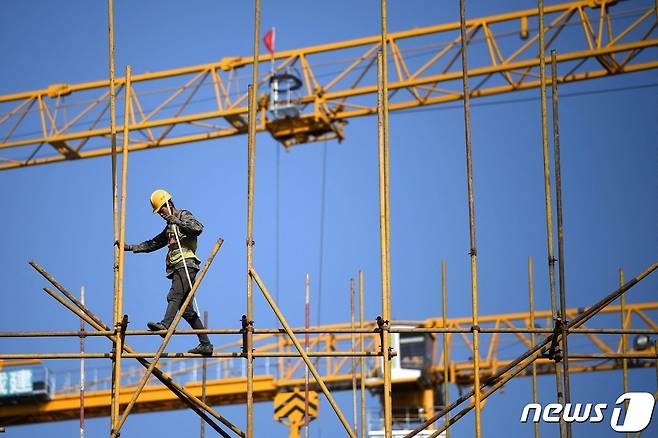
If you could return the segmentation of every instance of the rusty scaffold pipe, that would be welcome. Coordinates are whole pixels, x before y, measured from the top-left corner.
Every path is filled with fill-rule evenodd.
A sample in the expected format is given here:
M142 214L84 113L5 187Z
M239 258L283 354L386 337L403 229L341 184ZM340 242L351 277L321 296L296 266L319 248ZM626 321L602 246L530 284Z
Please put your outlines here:
M177 383L166 374L156 367L153 372L154 376L172 391L179 399L185 403L195 412L200 416L205 419L208 424L221 434L224 433L205 412L211 415L224 424L237 434L243 438L245 437L244 433L229 421ZM108 333L104 335L111 341L114 342L114 332L110 330L108 326L67 290L38 264L32 261L30 265L34 267L37 271L71 301L69 302L48 288L44 288L45 291L61 304L87 323L96 330ZM151 363L144 359L138 359L139 363L147 369ZM122 348L128 353L135 353L131 347L124 343ZM86 336L94 332L85 332Z
M547 242L549 285L553 320L555 327L563 322L559 316L556 294L555 275L554 241L553 232L553 220L550 175L550 166L547 113L545 45L544 0L538 0L539 22L539 44L540 78L541 125L544 183ZM558 403L563 405L569 401L564 398L562 371L558 365L557 353L554 354L557 398ZM560 438L570 438L570 425L565 425L564 419L560 416L559 422Z
M278 319L298 353L296 356L300 356L315 379L318 385L330 404L350 438L357 438L349 423L336 402L321 376L305 351L301 344L292 331L287 321L274 301L262 280L253 268L250 275L256 283ZM347 356L350 354L342 352L339 356Z
M562 354L563 359L562 364L565 403L570 403L571 398L570 379L568 337L566 331L566 324L567 320L566 311L566 288L563 213L561 166L559 128L557 59L556 51L552 49L551 54L552 120L553 134L555 178L556 204L556 211L558 242L558 265L559 281L560 315L562 334L561 338ZM567 426L567 434L570 438L572 433L570 422Z
M112 194L113 216L113 241L117 242L119 238L118 201L117 160L116 117L116 96L115 73L114 32L114 21L113 0L108 0L108 32L109 54L109 78L110 124L111 158ZM112 358L113 363L112 372L110 428L112 430L118 418L119 413L118 394L119 389L116 384L117 375L120 375L120 351L117 343L119 336L114 336L114 351L117 356ZM118 268L119 260L119 248L115 244L114 249L113 266L114 270L113 275L113 291L114 295L113 302L113 324L115 328L120 324L120 320L117 316L118 295L119 291L118 280L119 272Z
M533 261L531 255L528 258L528 282L529 304L529 328L534 329L535 327L535 321L534 290ZM537 373L537 364L533 360L532 367L532 393L533 403L538 403ZM534 423L534 434L535 438L539 438L539 423ZM535 333L531 331L530 336L530 343L534 346L536 342Z
M465 132L467 179L469 224L471 283L472 319L473 353L475 421L475 438L481 438L481 428L480 375L479 338L478 295L477 260L477 250L475 220L475 200L473 184L472 147L470 113L470 94L468 70L468 50L466 24L465 0L460 0L460 33L463 91L463 100ZM446 424L451 423L447 420Z
M253 222L256 144L257 110L257 99L259 80L258 70L259 64L260 32L260 0L255 0L254 5L253 61L252 82L248 89L248 150L247 213L247 230L246 243L247 247L246 274L247 309L246 315L243 319L245 357L247 362L247 398L246 402L247 438L254 438L253 410L254 412L253 387L254 360L253 351L253 326L254 322L253 311L253 282L250 274L253 267Z
M482 401L502 387L508 381L520 373L533 362L554 347L559 339L555 333L548 336L543 340L500 369L496 374L488 378L482 383L481 390L488 388L482 395ZM658 262L653 264L619 288L615 290L581 313L568 323L568 328L578 328L623 294L656 270L658 266ZM474 396L476 390L471 390L437 413L408 434L403 438L412 438L449 412ZM475 407L475 402L471 402L469 406L450 419L449 423L438 428L429 438L436 438L441 433Z
M384 356L383 365L383 382L384 428L385 438L392 438L392 399L390 341L390 239L390 212L389 203L390 199L389 158L388 67L387 47L388 43L387 24L387 9L386 0L381 0L381 48L377 56L377 83L378 143L379 173L380 212L380 243L382 280L382 316L380 325L381 333L381 345Z
M443 379L444 401L443 405L446 406L449 402L449 366L450 362L449 353L449 336L447 332L442 335L443 341ZM447 328L448 323L447 314L447 269L446 262L444 259L441 264L441 274L442 280L441 284L442 298L442 324L443 328ZM445 423L449 425L449 419L450 417L448 412L445 413ZM446 438L450 438L450 429L446 429Z

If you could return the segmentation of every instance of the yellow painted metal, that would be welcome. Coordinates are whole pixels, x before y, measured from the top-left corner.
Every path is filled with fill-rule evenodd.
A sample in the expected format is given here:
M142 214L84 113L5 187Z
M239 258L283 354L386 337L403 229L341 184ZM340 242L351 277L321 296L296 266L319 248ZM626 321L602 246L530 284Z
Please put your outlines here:
M444 406L448 406L450 397L449 385L450 381L449 376L449 365L450 361L449 350L449 333L444 333L442 337L443 343L443 350L442 354L443 358L443 372ZM446 261L444 260L441 265L442 279L441 285L442 289L442 319L441 323L444 328L448 326L447 307L447 270ZM450 438L450 429L446 429L446 438ZM448 423L449 419L449 413L446 413L445 418L445 422Z
M540 74L541 131L541 138L542 142L545 203L545 212L547 236L547 244L548 266L551 307L553 314L553 320L557 321L559 316L556 297L554 245L553 232L553 220L550 175L550 165L547 114L546 77L545 37L544 8L544 0L538 0L539 20L539 50ZM557 361L554 365L556 381L557 402L564 405L563 376ZM565 424L564 420L561 416L559 420L560 428L560 437L570 436L570 426Z
M390 218L388 214L388 192L387 188L388 158L388 151L387 120L384 115L386 111L383 104L387 91L384 85L384 76L385 66L381 50L377 56L378 96L377 100L378 116L378 150L380 238L381 288L382 311L381 340L381 350L384 357L382 361L383 367L383 380L382 399L384 407L384 428L385 438L391 438L392 430L392 403L390 347L389 318L390 282L389 276L390 272L389 245L390 241L388 229Z
M624 393L628 393L628 360L625 358L621 359L622 365L622 380ZM620 313L621 327L622 329L627 328L626 323L626 311L625 294L622 294L620 298ZM621 336L620 354L627 354L627 335L623 334ZM619 268L619 282L620 286L624 284L624 272L623 268ZM626 412L628 409L628 401L624 401L624 405ZM626 438L630 437L630 433L626 432Z
M382 397L384 412L384 438L391 438L393 424L391 374L391 355L392 351L390 334L388 330L390 326L390 311L391 283L390 276L391 272L390 249L390 195L389 132L389 90L388 67L388 44L393 45L393 41L389 40L387 26L387 7L386 0L380 0L381 22L381 31L380 50L377 55L377 95L379 170L380 210L380 247L382 262L381 266L382 272L382 326L381 346L383 355L383 392Z
M127 127L130 113L130 92L131 66L126 66L126 82L123 137L122 156L121 191L121 199L119 223L118 254L116 270L117 276L114 305L114 321L115 333L119 333L122 328L123 298L124 262L126 205L127 189L128 153L129 131ZM113 381L112 386L116 400L120 398L121 384L121 354L123 350L123 336L115 336L113 364ZM112 428L115 427L119 417L119 405L115 402L112 407Z
M112 131L103 121L77 118L82 113L91 116L90 110L107 101L108 80L79 84L59 84L35 91L0 96L0 112L5 108L2 104L17 104L0 115L0 149L16 149L12 154L1 159L0 170L111 154L101 139ZM256 131L266 131L290 145L326 138L344 138L343 123L350 118L376 114L376 86L370 74L349 81L360 70L368 71L375 60L374 54L381 45L381 35L280 52L273 56L283 64L302 59L309 85L300 102L308 107L300 118L287 123L277 123L261 108L263 117ZM164 81L181 80L183 84L171 95L181 97L197 88L197 98L215 102L214 111L197 112L192 106L174 117L161 115L177 113L176 100L167 98L146 116L140 110L136 121L130 124L130 131L145 130L148 140L131 142L129 151L150 149L246 133L247 97L244 88L234 96L236 70L253 67L253 57L226 58L218 62L133 76L133 82L141 82L142 94L161 95ZM655 31L645 31L655 18L654 7L648 7L637 13L621 3L602 8L588 0L583 0L544 7L546 16L551 18L545 29L554 33L549 44L558 46L565 27L580 26L586 30L580 40L569 40L570 50L557 57L557 63L593 59L604 68L596 71L592 63L584 63L560 76L557 81L564 83L658 68L658 61L636 56L641 52L658 45ZM459 52L452 35L460 26L457 22L388 34L387 40L393 49L398 77L388 85L391 91L398 90L388 109L394 111L460 100L461 71L444 67L443 62ZM535 47L538 37L536 29L530 29L527 40L512 41L495 30L509 23L537 18L538 10L532 9L467 20L466 25L469 30L468 44L478 43L475 32L482 28L489 50L489 57L468 71L469 77L482 80L471 96L479 97L538 87L536 72L539 62ZM450 43L438 45L425 64L415 71L410 70L402 47L417 45L429 34L439 42L448 39ZM77 123L56 122L49 108L49 101L67 94L67 103L78 102L69 109ZM365 50L343 69L333 67L329 75L319 74L328 60L347 56L342 52L361 48ZM631 25L617 24L614 33L611 26L616 17L624 14L638 17ZM50 143L55 148L34 154L32 149L42 143ZM195 126L195 132L172 129L178 126ZM601 15L607 25L592 27L591 21L599 22ZM260 62L271 60L270 54L257 57ZM125 85L125 78L116 78L117 87ZM10 129L2 131L3 123L15 123ZM501 58L501 47L513 55ZM26 136L25 131L41 132ZM34 102L38 103L38 109L31 109ZM37 111L37 117L25 117Z
M20 405L9 408L3 408L0 412L0 424L20 424L78 418L79 412L79 398L77 393L57 394L53 400L37 408L33 405ZM273 400L281 388L304 388L303 368L295 366L302 359L296 358L291 362L286 364L282 374L288 374L289 369L296 368L301 372L286 378L278 378L274 375L254 375L254 402ZM225 377L221 379L210 379L207 383L207 405L242 404L246 402L246 378ZM147 385L136 402L133 412L152 412L173 409L182 409L188 406L162 385ZM473 385L473 362L464 358L458 359L455 352L464 350L466 346L455 339L448 347L447 355L450 359L450 374L456 383L462 385ZM658 302L625 304L627 326L642 324L658 330ZM85 404L86 416L105 416L109 414L110 398L108 390L93 390L94 385L110 383L106 378L95 382L87 382L86 400ZM480 315L480 325L485 326L506 325L526 329L530 327L529 312L493 315ZM393 325L412 325L420 327L444 327L469 329L471 317L448 318L444 325L442 317L420 321L393 321ZM586 373L600 371L621 370L621 361L612 361L602 364L597 361L572 359L570 371L574 373ZM334 371L334 377L321 376L328 388L334 391L350 388L352 376L349 362L341 368ZM278 352L280 343L275 335L256 335L254 340L258 342L256 352ZM445 353L440 346L444 344L437 339L437 356L430 369L430 374L440 381L446 368L443 359ZM362 383L373 391L382 385L382 380L374 377L379 365L366 370L367 379ZM493 357L499 369L508 364L510 360L504 356L504 344L495 348ZM537 375L552 374L551 361L540 358L537 362ZM415 379L392 379L392 385L396 393L403 391L404 387L416 383ZM546 327L551 319L551 310L535 311L535 320ZM605 307L601 312L606 318L619 317L621 308L617 305ZM595 342L582 345L582 351L591 354L605 353ZM214 358L208 360L208 367L220 366L242 359ZM378 335L373 333L363 335L366 349L372 350L377 341ZM192 382L185 386L186 390L200 398L202 382ZM121 404L125 405L131 397L135 387L122 387ZM491 363L482 362L481 373L483 377L491 376L496 370ZM342 346L348 346L351 339L350 333L336 335L335 342ZM191 366L170 373L170 377L189 372L194 368L202 366L200 360ZM330 340L328 334L321 334L313 337L313 342L320 345ZM8 366L38 363L38 361L20 362L22 361L0 361L0 365ZM329 330L350 328L351 323L341 323L321 327ZM585 310L573 308L566 311L568 319L572 319ZM240 348L241 340L226 346L226 350ZM367 320L363 327L374 329L375 323ZM656 365L654 361L648 361L641 367L652 367ZM574 334L570 336L582 336L581 343L590 337ZM171 364L186 359L170 359ZM127 376L136 371L125 371L123 376ZM531 375L529 371L523 375Z
M112 194L113 216L113 239L116 243L119 239L118 193L117 166L116 112L115 73L114 32L113 0L108 0L109 81L111 156ZM113 379L111 388L111 416L110 425L111 430L119 419L119 406L118 402L120 389L116 384L120 379L121 346L119 336L114 336ZM119 246L114 244L113 273L113 291L114 295L113 306L113 323L116 330L120 323L120 317L117 313L119 302L119 262ZM43 126L43 111L45 107L43 96L39 96L40 111ZM66 144L60 140L61 145Z
M479 334L480 330L478 304L478 284L476 230L475 213L475 199L473 183L472 149L471 138L470 105L471 90L469 85L468 62L468 52L466 22L465 0L460 0L460 21L462 76L465 139L467 178L467 189L469 220L469 246L471 281L471 305L472 312L471 317L473 364L474 371L473 388L474 393L473 402L475 409L474 424L476 438L481 438L481 412L480 363Z
M534 295L533 263L531 255L528 258L528 279L529 301L529 321L528 326L531 328L535 328L535 318ZM537 373L537 366L536 362L532 362L532 391L533 403L538 403ZM534 434L535 438L539 438L539 424L535 422L534 429ZM531 346L535 345L535 333L530 333Z
M365 390L366 362L364 356L360 360L360 418L361 422L360 427L360 438L366 438L366 407ZM359 328L363 329L365 320L364 319L364 280L363 271L359 270ZM360 349L363 349L365 345L364 334L359 334L359 345Z
M253 344L253 281L251 274L253 267L253 249L254 245L253 234L254 193L255 187L256 130L257 126L257 108L259 77L258 73L260 40L260 25L261 15L260 0L254 0L253 58L252 79L247 91L248 103L248 128L247 151L247 219L246 250L246 319L244 329L246 330L243 347L246 361L247 381L247 400L246 405L247 431L247 438L254 438L254 414L253 383L254 367Z
M340 408L331 394L322 377L318 372L316 368L310 360L308 355L304 350L298 340L292 332L285 318L272 298L267 289L255 270L252 269L249 273L258 286L271 307L292 343L313 376L325 396L335 412L350 438L357 438Z
M300 431L305 423L305 413L306 399L304 390L300 388L294 388L292 392L280 392L275 395L274 400L274 419L279 422L290 427L290 431L289 438L298 438L301 436ZM319 399L317 391L309 391L308 396L308 416L309 420L313 420L319 416Z
M217 430L218 426L214 424L206 413L214 417L232 430L239 436L243 438L246 436L242 432L229 421L223 417L212 408L200 400L174 381L156 366L153 371L154 376L159 380L173 392L175 392L177 397L206 420L212 426ZM44 290L59 302L95 329L99 331L110 332L109 328L83 304L77 299L39 265L32 261L29 263L62 293L70 300L70 302L61 297L61 296L45 287ZM131 353L135 351L125 343L122 344L124 352ZM143 359L138 359L139 363L147 369L151 363ZM107 337L114 343L113 335L108 334Z

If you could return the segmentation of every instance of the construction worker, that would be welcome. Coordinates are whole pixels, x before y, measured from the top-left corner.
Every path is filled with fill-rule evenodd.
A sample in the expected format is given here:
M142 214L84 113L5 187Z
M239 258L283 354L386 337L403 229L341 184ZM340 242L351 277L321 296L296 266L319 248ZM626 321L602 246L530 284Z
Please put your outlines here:
M150 200L153 211L161 216L167 224L162 232L150 240L137 244L124 244L125 251L130 251L136 253L149 253L168 246L166 258L166 276L173 281L167 297L167 307L162 322L148 322L147 327L153 331L167 330L173 321L177 313L190 290L199 269L200 260L195 253L197 246L197 238L203 230L203 226L189 211L176 208L169 193L159 188L151 194ZM193 329L201 329L205 328L191 301L185 310L182 316ZM188 351L189 353L207 355L213 353L213 346L206 334L198 334L200 345Z

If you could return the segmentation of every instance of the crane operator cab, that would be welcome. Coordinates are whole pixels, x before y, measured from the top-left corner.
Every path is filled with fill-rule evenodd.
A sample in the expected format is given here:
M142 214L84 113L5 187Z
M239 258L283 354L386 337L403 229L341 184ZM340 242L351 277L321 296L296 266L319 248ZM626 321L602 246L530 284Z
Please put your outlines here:
M289 67L284 71L272 73L269 79L269 96L267 96L268 117L266 128L275 140L282 144L287 149L292 146L305 143L336 139L340 142L344 139L343 127L347 122L337 118L330 111L327 104L316 98L314 103L302 103L302 96L304 92L302 88L303 83L300 75L294 67ZM302 113L310 104L313 108L313 112Z
M280 120L288 118L294 119L299 117L301 113L300 102L300 90L302 86L302 82L300 78L290 72L272 74L270 78L269 83L270 88L269 111L275 120Z

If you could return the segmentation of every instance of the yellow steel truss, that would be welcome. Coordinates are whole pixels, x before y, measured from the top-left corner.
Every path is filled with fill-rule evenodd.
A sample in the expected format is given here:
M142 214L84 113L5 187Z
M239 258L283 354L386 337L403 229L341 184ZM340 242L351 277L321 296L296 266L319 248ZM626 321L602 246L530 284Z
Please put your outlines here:
M227 57L218 62L132 76L131 98L135 111L131 116L129 152L243 134L247 132L247 93L239 81L253 70L253 57ZM296 71L303 81L302 94L298 102L302 111L300 118L275 120L268 113L267 83L271 75L261 76L259 87L259 114L258 131L267 131L286 146L329 138L344 139L343 127L349 118L376 114L376 77L373 66L381 43L380 35L275 53L276 72ZM0 170L110 154L107 114L109 103L108 80L76 84L55 84L40 90L0 96ZM637 3L602 0L583 0L545 7L546 47L557 49L558 81L564 83L658 68L658 42L655 5L643 6ZM461 83L459 22L388 34L387 41L395 73L389 80L389 110L400 110L454 101L462 99ZM468 73L474 84L471 91L473 98L539 87L537 8L481 18L468 20L466 37L471 57ZM124 97L125 78L116 78L117 90ZM271 54L258 56L258 63L270 62Z

